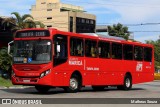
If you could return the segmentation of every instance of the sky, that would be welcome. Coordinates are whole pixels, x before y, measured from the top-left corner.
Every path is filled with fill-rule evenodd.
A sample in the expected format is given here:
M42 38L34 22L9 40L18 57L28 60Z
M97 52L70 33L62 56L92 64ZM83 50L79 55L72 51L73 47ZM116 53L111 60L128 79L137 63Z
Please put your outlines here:
M155 40L159 39L160 33L160 0L61 0L62 3L73 4L73 5L82 6L85 10L88 13L95 14L97 18L97 25L111 25L119 23L123 24L129 28L129 31L133 32L134 38L134 39L138 41L145 42L145 40ZM0 0L0 16L12 16L11 13L14 12L18 12L23 15L24 14L30 14L31 5L35 5L36 0L13 0L15 1L7 0Z

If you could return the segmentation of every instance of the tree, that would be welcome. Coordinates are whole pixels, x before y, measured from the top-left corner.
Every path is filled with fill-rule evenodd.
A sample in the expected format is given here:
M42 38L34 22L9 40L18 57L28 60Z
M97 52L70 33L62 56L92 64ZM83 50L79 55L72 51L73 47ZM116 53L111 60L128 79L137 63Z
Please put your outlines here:
M16 18L11 17L7 18L0 18L0 19L4 19L1 21L1 26L3 30L5 30L13 32L13 33L18 30L28 28L36 28L38 24L40 27L40 28L44 28L45 26L44 24L38 21L34 21L34 19L31 15L27 14L22 15L24 16L19 16L21 15L17 12L14 12L10 14L15 15Z
M14 18L10 17L2 18L0 16L1 21L0 25L1 23L0 27L1 25L1 30L10 32L14 32L17 28L16 24L16 20Z
M4 29L7 28L9 28L12 32L13 33L17 30L28 28L36 28L38 24L41 28L44 28L45 27L44 24L38 21L34 21L33 17L31 15L27 14L26 14L22 16L19 16L21 15L17 12L14 12L10 14L16 15L14 16L17 18L3 18L2 22L1 23L2 27L4 27ZM2 69L4 71L8 72L8 74L11 74L11 72L12 58L8 55L7 48L5 47L3 48L1 48L0 51L0 69ZM7 31L9 30L7 29L6 29Z
M129 39L130 34L128 30L128 27L121 25L123 24L117 23L119 24L115 24L112 26L108 26L108 29L109 35L114 36L121 37L127 40Z
M0 70L1 68L4 72L5 70L10 76L11 72L12 58L8 55L7 50L8 52L7 47L4 47L0 49Z
M155 41L151 40L146 40L147 45L148 44L152 44L154 47L154 53L155 63L155 67L156 69L160 69L160 39L159 39Z
M18 28L19 29L32 28L36 28L37 24L38 25L42 28L46 27L45 26L44 24L38 21L34 21L34 18L29 14L24 14L22 17L18 12L14 12L10 14L15 15L16 19L16 24Z

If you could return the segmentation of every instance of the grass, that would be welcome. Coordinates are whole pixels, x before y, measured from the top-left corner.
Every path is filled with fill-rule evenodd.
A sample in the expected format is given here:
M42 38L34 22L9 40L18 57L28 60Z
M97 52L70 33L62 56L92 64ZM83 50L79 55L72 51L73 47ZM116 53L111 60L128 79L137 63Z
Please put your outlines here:
M0 86L7 87L13 86L12 82L10 81L12 80L7 80L1 77L0 78Z

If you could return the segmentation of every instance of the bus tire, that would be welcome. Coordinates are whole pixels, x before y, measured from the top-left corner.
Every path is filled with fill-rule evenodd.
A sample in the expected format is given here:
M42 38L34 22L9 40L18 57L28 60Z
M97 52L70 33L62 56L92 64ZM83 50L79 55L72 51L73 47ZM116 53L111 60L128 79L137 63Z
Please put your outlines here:
M95 91L103 91L105 87L106 86L92 86L92 89Z
M43 93L47 93L49 91L50 87L48 86L35 86L35 88L38 92Z
M117 86L117 89L122 90L130 90L132 87L132 79L130 75L126 75L124 79L124 81L123 85Z
M70 82L68 87L64 87L64 90L69 93L74 93L78 92L81 88L82 87L81 80L78 75L72 75L69 82Z

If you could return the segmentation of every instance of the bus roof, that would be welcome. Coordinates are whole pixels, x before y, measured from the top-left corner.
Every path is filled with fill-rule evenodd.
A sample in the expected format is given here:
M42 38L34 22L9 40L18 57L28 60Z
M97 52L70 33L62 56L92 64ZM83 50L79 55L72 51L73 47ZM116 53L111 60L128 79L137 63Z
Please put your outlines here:
M52 28L47 29L41 28L31 28L27 29L19 30L15 33L23 31L38 30L49 30L52 34L54 31L55 35L57 33L58 34L62 34L66 35L71 36L71 35L76 37L80 37L92 39L97 39L106 41L117 42L129 44L138 45L145 45L153 47L152 46L151 44L147 44L139 42L131 41L133 40L128 40L128 41L123 38L119 37L106 35L102 34L90 33L78 33L68 32L62 31Z
M57 30L57 32L59 32L63 34L71 35L77 37L82 37L91 39L95 39L107 41L116 42L122 43L135 45L146 46L153 47L153 45L151 44L146 44L141 42L130 40L125 40L124 38L113 36L106 35L102 34L90 33L77 33L69 32L61 31Z

